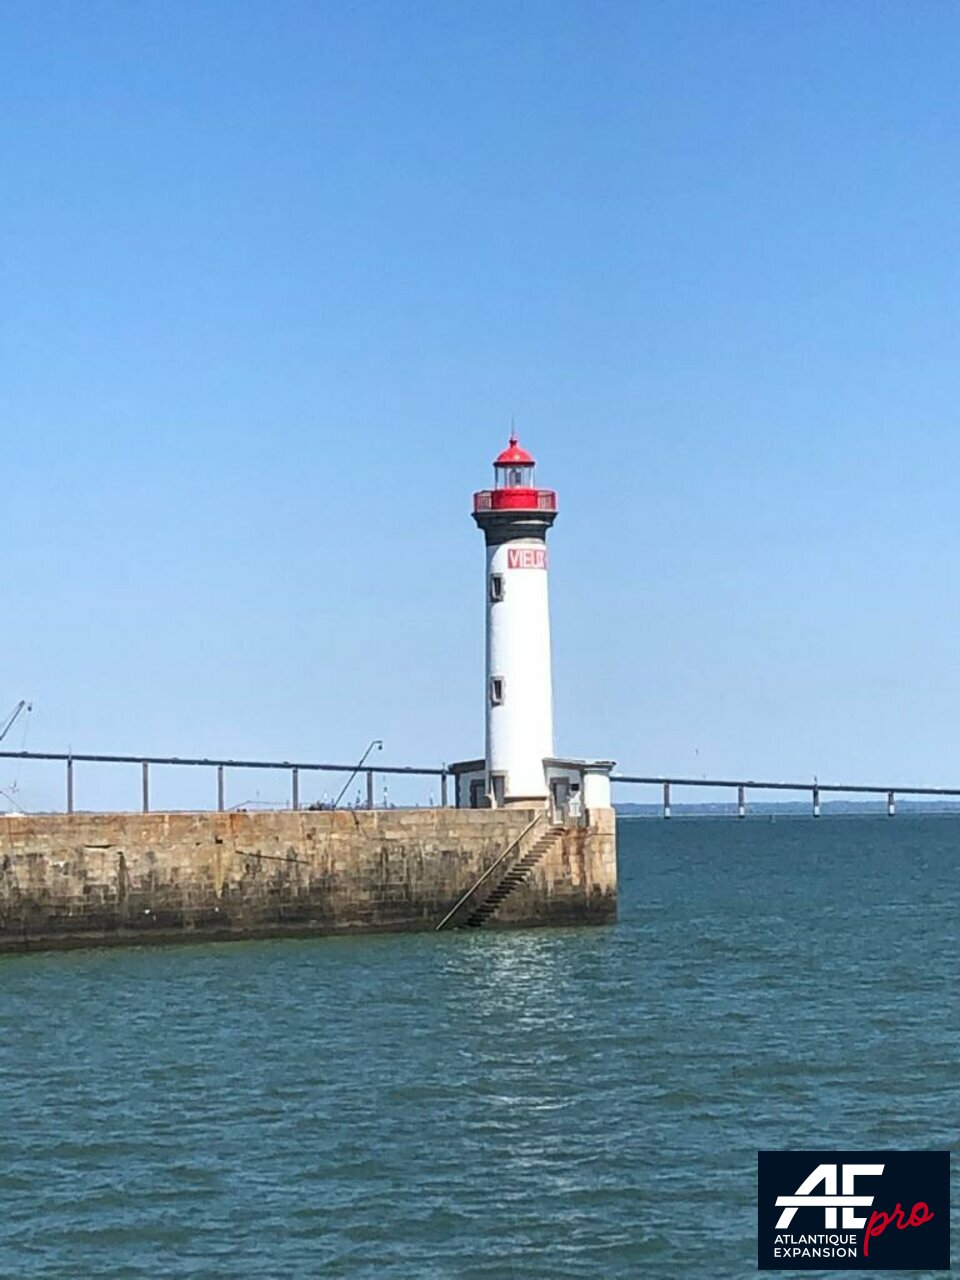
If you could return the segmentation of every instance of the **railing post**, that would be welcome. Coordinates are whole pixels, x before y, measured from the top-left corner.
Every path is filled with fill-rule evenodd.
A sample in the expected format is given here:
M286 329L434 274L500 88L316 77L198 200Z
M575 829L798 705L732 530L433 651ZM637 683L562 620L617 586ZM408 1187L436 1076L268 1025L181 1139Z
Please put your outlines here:
M219 812L223 812L225 807L224 767L221 763L217 768L217 808Z
M366 770L367 790L367 808L371 810L375 809L374 774L372 770Z
M74 811L74 790L73 761L72 757L68 757L66 764L66 793L67 813L71 815Z
M888 816L892 817L895 816L895 795L893 789L887 792L887 810Z
M291 769L292 793L292 808L295 812L300 809L299 790L299 770L296 766Z
M813 811L813 815L815 818L819 818L821 813L820 796L820 792L819 787L814 786L812 790Z
M744 818L746 814L745 789L744 785L740 784L738 787L738 818Z
M441 775L440 788L441 807L447 807L448 800L447 781L447 774L445 770Z
M666 780L663 784L663 815L664 819L669 819L671 815L671 797L670 782Z
M148 813L150 809L149 792L149 764L145 759L142 763L142 809L143 813Z

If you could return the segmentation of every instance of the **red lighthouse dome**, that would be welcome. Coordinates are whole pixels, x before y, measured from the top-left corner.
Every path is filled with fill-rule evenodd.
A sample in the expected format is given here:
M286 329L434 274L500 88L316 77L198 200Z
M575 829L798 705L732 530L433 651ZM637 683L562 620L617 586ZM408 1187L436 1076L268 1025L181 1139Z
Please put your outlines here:
M537 488L534 479L535 458L520 445L515 432L510 438L507 448L500 452L493 462L495 482L493 490L480 491L474 495L474 514L479 520L485 512L516 512L519 518L523 513L535 512L546 519L547 526L552 522L557 510L555 491Z
M494 461L494 467L504 467L513 465L534 466L536 461L528 452L519 445L517 436L513 433L510 438L508 447L500 453Z

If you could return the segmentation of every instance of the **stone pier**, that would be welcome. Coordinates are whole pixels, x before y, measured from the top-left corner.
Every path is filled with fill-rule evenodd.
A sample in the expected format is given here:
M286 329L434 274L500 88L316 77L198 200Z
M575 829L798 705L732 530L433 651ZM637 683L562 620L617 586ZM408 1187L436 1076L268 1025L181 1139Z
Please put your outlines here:
M532 809L436 809L198 813L90 813L0 816L0 951L122 943L218 940L276 936L433 929L490 867L489 883L496 884L502 854L530 831L546 830L547 817ZM609 808L592 811L587 822L558 829L541 859L512 884L483 927L608 923L616 916L617 884L614 813Z

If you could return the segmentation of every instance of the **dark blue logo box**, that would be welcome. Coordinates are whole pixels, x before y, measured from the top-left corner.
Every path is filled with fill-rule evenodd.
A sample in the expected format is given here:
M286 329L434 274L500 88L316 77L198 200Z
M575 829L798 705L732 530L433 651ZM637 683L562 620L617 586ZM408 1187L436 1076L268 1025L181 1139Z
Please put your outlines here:
M949 1152L847 1151L758 1151L758 1269L763 1270L883 1270L950 1271L950 1165Z

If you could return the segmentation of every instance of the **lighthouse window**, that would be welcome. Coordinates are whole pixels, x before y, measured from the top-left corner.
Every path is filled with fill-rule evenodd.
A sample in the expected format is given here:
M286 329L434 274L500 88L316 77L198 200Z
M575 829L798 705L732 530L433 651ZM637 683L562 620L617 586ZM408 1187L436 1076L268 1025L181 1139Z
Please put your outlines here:
M534 469L532 464L522 464L506 467L497 471L497 487L514 488L525 488L532 487Z
M504 579L502 574L490 574L489 585L489 598L491 602L498 602L503 600L504 596Z
M496 675L490 678L490 701L492 706L501 705L504 701L504 678Z

